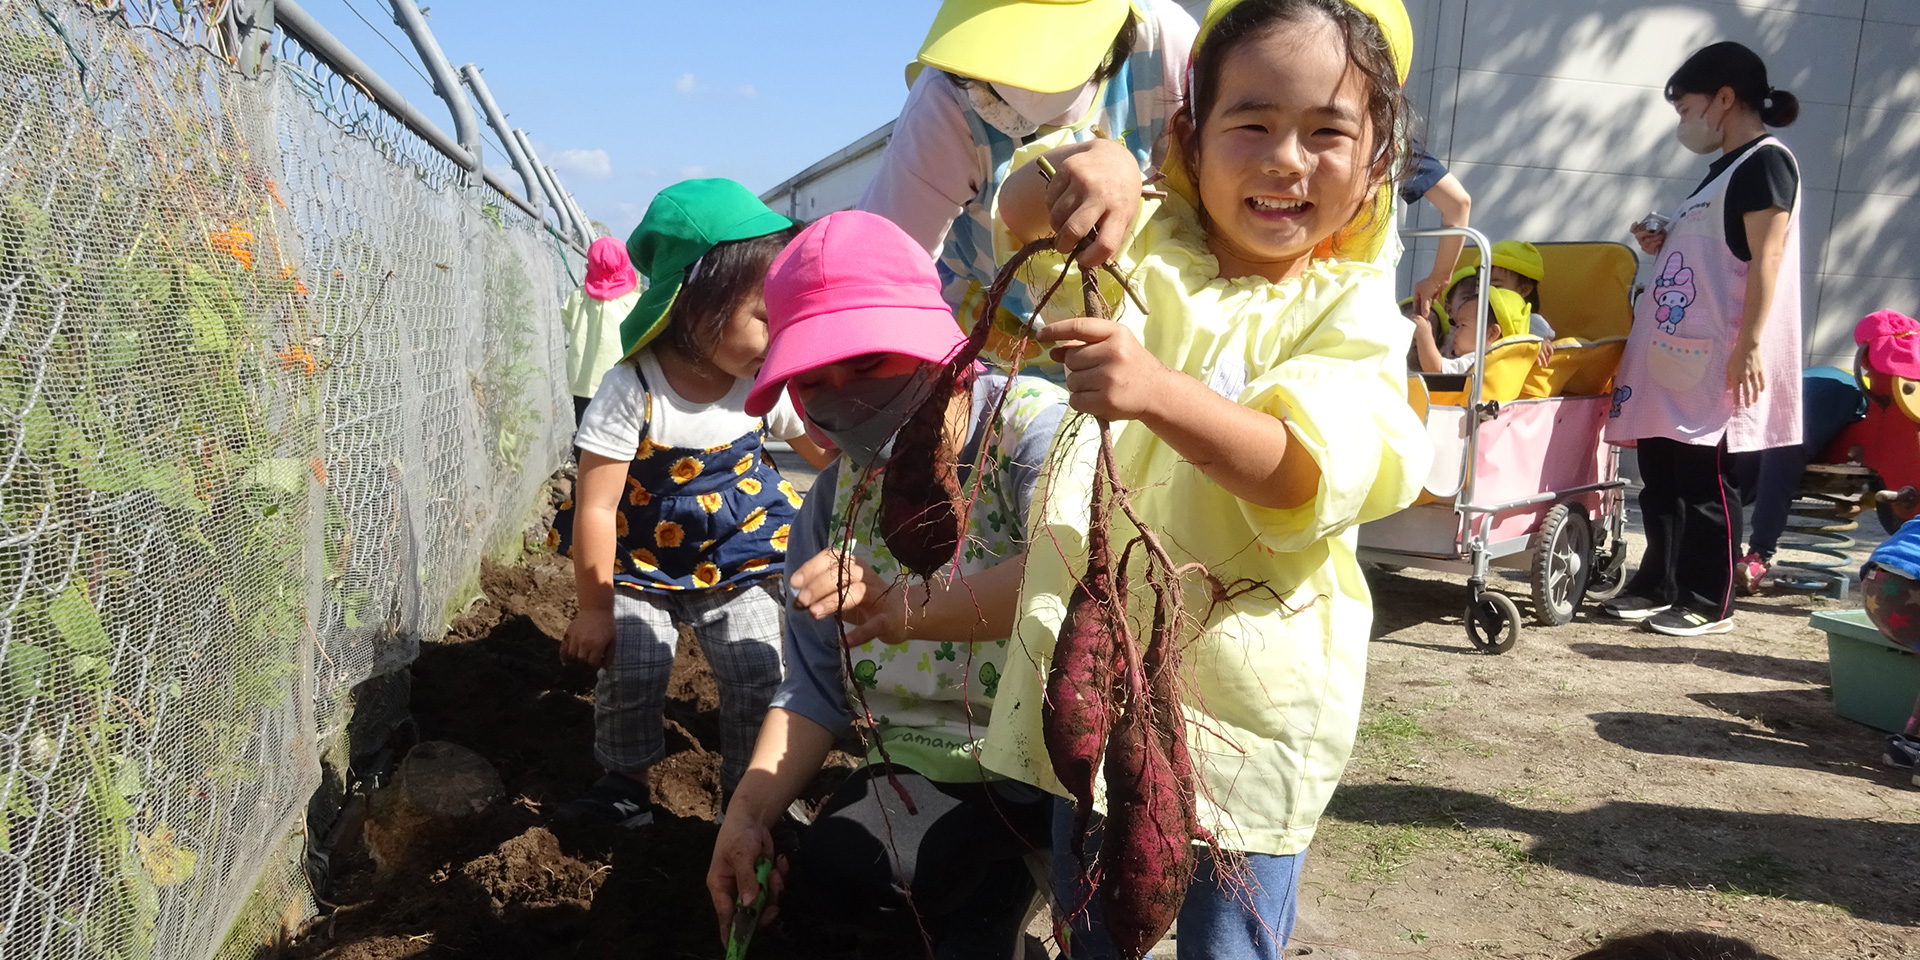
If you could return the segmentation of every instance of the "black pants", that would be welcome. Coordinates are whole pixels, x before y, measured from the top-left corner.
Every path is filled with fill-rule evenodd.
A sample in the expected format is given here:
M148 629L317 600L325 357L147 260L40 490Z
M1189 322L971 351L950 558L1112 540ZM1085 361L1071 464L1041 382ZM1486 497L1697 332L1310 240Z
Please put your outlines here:
M1011 953L1036 885L1022 857L1050 843L1051 798L1039 789L1011 781L955 784L935 782L896 765L896 776L913 799L917 813L909 815L897 791L876 765L859 771L835 793L806 832L795 861L791 903L815 916L859 931L863 938L862 956L902 958L926 957L928 940L938 960L1005 959Z
M1694 610L1717 620L1732 615L1732 573L1742 536L1742 518L1734 458L1725 451L1724 443L1712 447L1688 444L1665 438L1649 438L1638 441L1638 461L1643 487L1639 500L1648 543L1640 565L1625 589L1627 593Z

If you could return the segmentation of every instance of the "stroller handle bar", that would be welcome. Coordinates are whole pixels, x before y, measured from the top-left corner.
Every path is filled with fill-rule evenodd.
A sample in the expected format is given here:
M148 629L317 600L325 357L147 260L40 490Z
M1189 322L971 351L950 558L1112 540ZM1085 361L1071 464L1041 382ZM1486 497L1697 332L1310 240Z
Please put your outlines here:
M1460 237L1470 242L1480 251L1481 269L1476 271L1476 324L1474 332L1476 359L1470 374L1467 402L1470 417L1478 419L1485 363L1487 322L1490 306L1490 270L1486 269L1491 263L1491 244L1485 234L1470 227L1440 227L1430 229L1406 231L1401 235L1406 238L1427 238ZM1466 447L1461 469L1460 502L1471 503L1475 476L1471 468L1477 452L1477 429L1467 429Z

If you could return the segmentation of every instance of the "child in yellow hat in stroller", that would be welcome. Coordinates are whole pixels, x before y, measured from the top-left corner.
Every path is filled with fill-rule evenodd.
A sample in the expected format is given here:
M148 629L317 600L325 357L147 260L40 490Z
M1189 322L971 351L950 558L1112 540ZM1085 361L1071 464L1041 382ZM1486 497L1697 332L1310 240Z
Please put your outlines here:
M1477 283L1456 281L1444 296L1447 315L1458 319L1452 324L1445 349L1441 347L1435 334L1433 319L1415 316L1414 350L1420 370L1425 373L1464 374L1471 371L1481 355L1475 344L1475 324L1470 320L1479 314ZM1508 338L1529 335L1529 311L1525 300L1512 290L1490 287L1484 345L1489 347ZM1551 343L1544 340L1537 363L1544 366L1550 357Z

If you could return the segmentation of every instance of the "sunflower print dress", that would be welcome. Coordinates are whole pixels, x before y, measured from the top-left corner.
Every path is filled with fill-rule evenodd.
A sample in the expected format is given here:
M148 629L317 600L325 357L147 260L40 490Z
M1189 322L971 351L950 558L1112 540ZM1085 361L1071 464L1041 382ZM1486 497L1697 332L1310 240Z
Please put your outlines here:
M646 429L630 464L616 518L615 583L639 590L665 592L736 588L781 573L792 523L804 498L778 471L765 445L769 435L764 419L756 430L723 445L701 448L661 446L653 443ZM549 539L562 556L571 556L574 500L563 501ZM650 422L653 399L649 386L645 401Z

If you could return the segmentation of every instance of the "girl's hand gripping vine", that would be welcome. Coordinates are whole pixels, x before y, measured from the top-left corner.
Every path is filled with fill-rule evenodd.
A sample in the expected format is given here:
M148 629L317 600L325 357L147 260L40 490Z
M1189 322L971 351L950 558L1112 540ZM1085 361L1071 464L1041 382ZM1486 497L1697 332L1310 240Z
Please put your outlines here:
M1072 252L1084 237L1092 241L1076 254L1079 264L1094 269L1110 260L1120 249L1139 214L1143 183L1138 160L1121 142L1097 139L1054 148L1043 155L1049 166L1043 167L1037 162L1022 167L1006 180L998 203L1010 230L1023 241L1054 235L1060 252Z
M1108 420L1143 419L1166 394L1169 369L1148 351L1125 325L1111 320L1081 317L1050 323L1038 335L1039 341L1056 344L1050 355L1067 368L1065 385L1070 394L1069 404L1075 410Z

